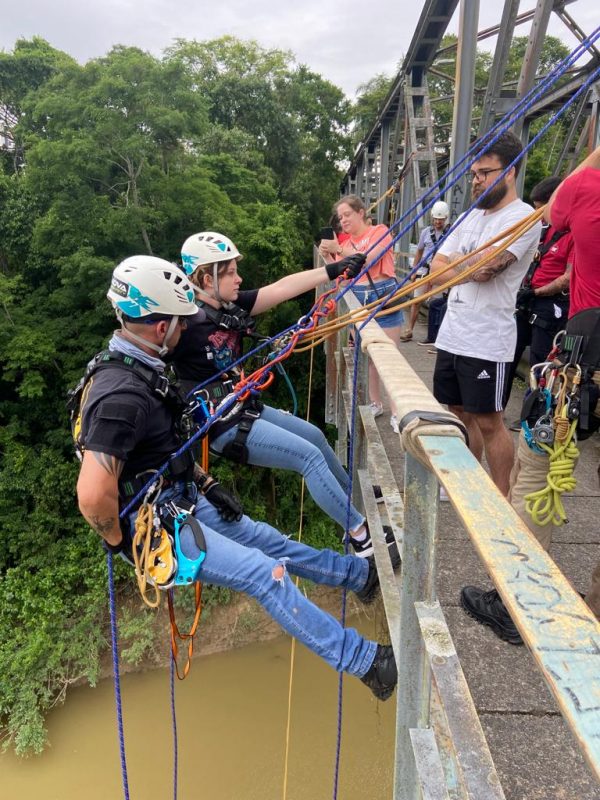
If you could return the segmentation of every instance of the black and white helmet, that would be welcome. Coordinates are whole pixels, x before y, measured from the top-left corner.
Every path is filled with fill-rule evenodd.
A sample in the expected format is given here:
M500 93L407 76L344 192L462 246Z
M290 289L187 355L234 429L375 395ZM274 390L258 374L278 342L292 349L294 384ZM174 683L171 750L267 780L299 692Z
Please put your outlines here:
M155 314L170 316L188 316L197 313L197 307L194 301L195 292L187 277L179 267L165 260L153 256L137 255L125 259L114 269L110 286L107 296L115 309L119 320L124 315L129 318L140 319Z

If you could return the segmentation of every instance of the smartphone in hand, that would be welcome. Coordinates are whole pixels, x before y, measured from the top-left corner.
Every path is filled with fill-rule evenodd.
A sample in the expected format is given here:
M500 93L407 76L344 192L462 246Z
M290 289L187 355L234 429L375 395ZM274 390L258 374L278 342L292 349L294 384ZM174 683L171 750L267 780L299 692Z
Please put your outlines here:
M335 236L334 232L332 227L325 227L320 230L319 237L320 240L334 240Z

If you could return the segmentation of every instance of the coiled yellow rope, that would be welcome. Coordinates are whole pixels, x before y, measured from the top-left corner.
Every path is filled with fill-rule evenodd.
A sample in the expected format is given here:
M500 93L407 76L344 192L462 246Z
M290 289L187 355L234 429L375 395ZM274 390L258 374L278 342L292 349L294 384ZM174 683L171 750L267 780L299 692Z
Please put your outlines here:
M561 411L555 418L555 439L553 445L538 445L549 454L549 467L546 487L526 495L524 499L526 510L536 525L543 526L551 523L558 526L568 522L562 498L563 493L575 490L576 480L573 474L579 455L579 450L573 440L578 420L569 421L567 417L567 404L563 404Z

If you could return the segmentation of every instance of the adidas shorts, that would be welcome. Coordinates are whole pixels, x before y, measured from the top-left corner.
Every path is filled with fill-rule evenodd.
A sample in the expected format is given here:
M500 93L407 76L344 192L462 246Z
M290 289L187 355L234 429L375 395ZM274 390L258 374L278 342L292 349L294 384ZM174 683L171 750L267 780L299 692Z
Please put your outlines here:
M438 350L433 380L433 393L437 401L443 404L463 407L465 412L476 413L489 413L502 411L505 403L510 362L497 362L453 354L442 350Z

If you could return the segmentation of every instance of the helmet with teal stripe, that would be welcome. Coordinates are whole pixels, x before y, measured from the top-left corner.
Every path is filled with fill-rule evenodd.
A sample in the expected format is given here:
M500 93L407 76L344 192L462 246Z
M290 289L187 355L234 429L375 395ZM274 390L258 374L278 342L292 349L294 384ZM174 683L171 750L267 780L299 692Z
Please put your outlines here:
M194 301L195 292L186 275L175 265L165 260L153 256L139 255L127 258L114 269L110 286L107 296L115 309L118 318L126 317L130 319L143 321L147 317L158 315L166 317L191 315L196 313L197 307Z

